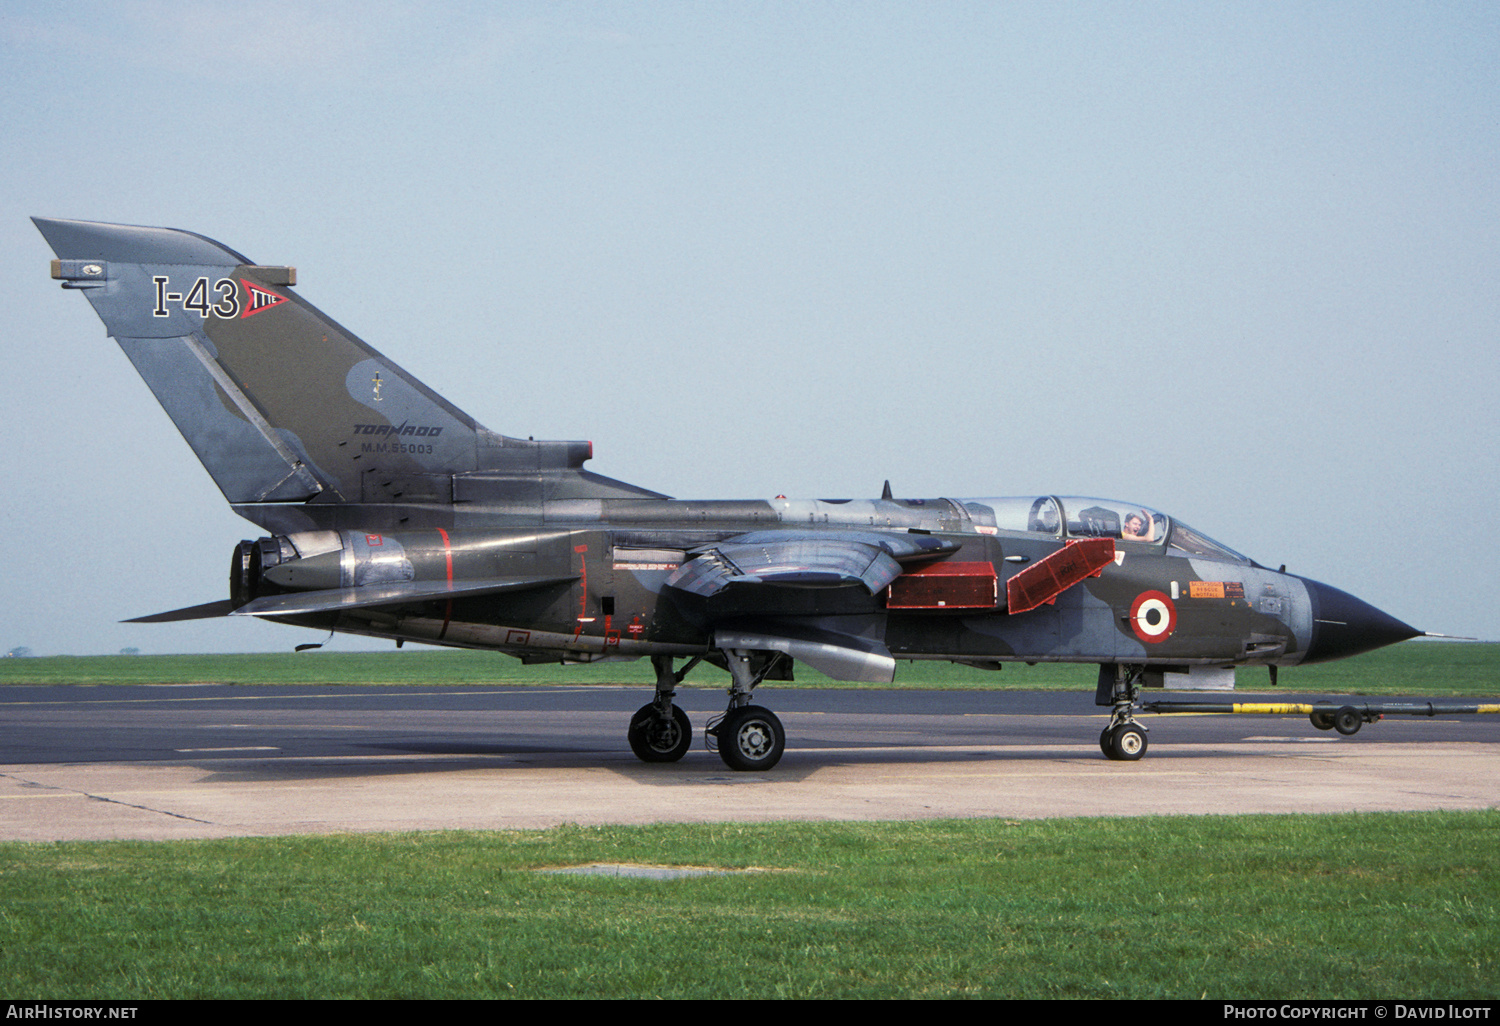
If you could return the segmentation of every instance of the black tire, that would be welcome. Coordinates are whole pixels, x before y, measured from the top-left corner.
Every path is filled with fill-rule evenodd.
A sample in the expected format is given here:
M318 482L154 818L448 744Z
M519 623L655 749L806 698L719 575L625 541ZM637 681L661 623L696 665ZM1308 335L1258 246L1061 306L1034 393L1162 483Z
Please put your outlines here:
M1129 724L1115 729L1110 740L1110 757L1118 761L1136 761L1143 757L1148 748L1148 741L1144 730L1135 724Z
M1338 733L1348 736L1356 734L1360 729L1362 722L1362 718L1358 710L1350 706L1346 706L1339 709L1333 716L1333 727Z
M650 763L674 762L680 760L690 748L692 737L691 725L686 713L674 704L672 721L662 721L654 704L647 704L637 711L630 722L626 737L633 752L642 761Z
M1319 730L1324 731L1333 729L1334 725L1334 716L1335 714L1333 710L1323 711L1319 710L1310 714L1310 719L1312 726Z
M1113 758L1111 750L1111 728L1107 727L1101 731L1099 739L1100 749L1107 758Z
M785 750L785 735L781 722L769 709L753 705L730 709L717 727L718 750L721 758L729 768L738 771L766 771L775 766Z

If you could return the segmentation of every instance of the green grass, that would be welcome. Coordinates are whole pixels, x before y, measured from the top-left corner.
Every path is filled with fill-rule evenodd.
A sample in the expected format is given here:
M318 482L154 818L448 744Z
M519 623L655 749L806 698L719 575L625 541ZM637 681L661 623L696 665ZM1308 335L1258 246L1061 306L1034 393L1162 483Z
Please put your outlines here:
M1500 812L886 823L683 825L145 843L0 844L0 992L19 998L497 997L803 997L1494 998L1500 976ZM758 872L667 881L546 875L529 870L594 861L756 868Z
M321 652L221 655L55 657L0 660L0 684L130 684L155 683L476 685L625 684L649 689L654 677L648 660L566 667L553 664L529 666L497 653L413 648L401 651L350 653ZM1479 696L1500 695L1500 644L1417 642L1402 644L1339 662L1287 669L1280 674L1279 690L1289 692ZM959 689L1093 690L1097 671L1092 665L1014 663L997 673L944 663L900 662L894 687ZM871 687L839 684L800 664L795 685L776 682L768 686ZM1241 668L1237 686L1246 691L1269 691L1269 676L1263 668ZM687 679L688 686L725 687L727 674L702 664Z

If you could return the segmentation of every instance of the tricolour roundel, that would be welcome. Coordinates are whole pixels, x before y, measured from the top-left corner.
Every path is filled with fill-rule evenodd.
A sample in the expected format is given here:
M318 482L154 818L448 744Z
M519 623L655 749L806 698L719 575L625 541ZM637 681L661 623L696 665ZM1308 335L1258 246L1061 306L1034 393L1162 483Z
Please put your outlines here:
M1167 639L1176 628L1176 611L1172 600L1164 593L1152 590L1141 593L1133 602L1130 613L1131 627L1141 640L1148 643L1159 643Z

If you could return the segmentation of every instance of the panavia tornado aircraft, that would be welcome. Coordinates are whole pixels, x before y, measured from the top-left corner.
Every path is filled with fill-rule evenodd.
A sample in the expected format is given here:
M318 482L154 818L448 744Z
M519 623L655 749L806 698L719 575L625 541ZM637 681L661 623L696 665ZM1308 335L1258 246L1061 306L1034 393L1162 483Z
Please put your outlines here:
M764 680L790 680L796 660L841 681L892 682L897 660L945 660L995 670L1008 661L1098 664L1097 703L1114 711L1099 740L1106 757L1133 761L1146 753L1147 736L1133 716L1142 687L1232 688L1236 666L1293 666L1349 656L1423 633L1338 589L1259 565L1170 516L1129 502L1067 497L896 499L842 500L679 500L586 471L591 442L522 440L489 431L300 297L293 267L260 265L209 238L178 230L35 218L56 255L51 276L85 295L237 513L270 534L234 548L228 599L140 619L151 622L231 615L403 641L496 650L532 663L650 657L656 673L655 696L630 719L626 735L636 756L651 763L680 760L693 740L688 717L672 700L687 671L703 659L729 672L728 710L705 731L725 763L736 770L767 770L782 757L786 737L777 716L751 699Z

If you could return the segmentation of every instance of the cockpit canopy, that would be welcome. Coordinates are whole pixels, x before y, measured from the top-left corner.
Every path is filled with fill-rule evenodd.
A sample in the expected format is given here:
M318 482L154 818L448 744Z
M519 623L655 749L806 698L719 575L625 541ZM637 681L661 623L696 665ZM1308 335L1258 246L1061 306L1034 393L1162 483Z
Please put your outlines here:
M1215 559L1250 564L1251 560L1163 513L1132 503L1085 497L1039 496L971 499L961 500L978 527L1007 532L1020 532L1070 538L1108 538L1155 547L1189 557Z

